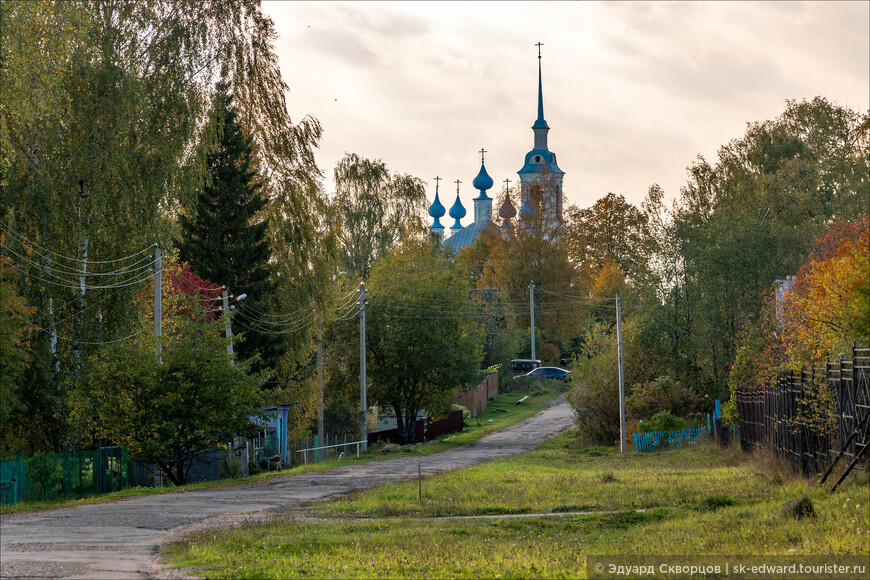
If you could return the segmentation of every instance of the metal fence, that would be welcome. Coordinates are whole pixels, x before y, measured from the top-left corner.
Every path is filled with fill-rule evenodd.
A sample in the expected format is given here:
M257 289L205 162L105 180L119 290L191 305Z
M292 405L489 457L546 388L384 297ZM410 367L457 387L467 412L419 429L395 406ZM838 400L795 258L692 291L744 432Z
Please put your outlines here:
M131 487L132 483L131 459L125 450L118 447L103 447L94 450L47 454L19 455L17 460L0 463L0 480L4 489L0 497L3 503L14 504L20 501L45 501L63 499L73 499L114 492Z
M639 452L648 451L669 447L681 447L685 445L695 445L699 437L704 438L710 438L710 428L704 427L698 428L691 428L676 430L645 432L636 432L632 434L635 450Z
M777 379L759 389L737 389L737 403L740 440L742 449L770 448L779 457L786 459L795 469L807 475L831 468L835 459L843 458L850 463L849 469L867 460L867 448L870 443L870 349L852 346L851 359L842 358L828 362L823 366L812 366L780 374Z
M289 452L289 458L292 465L299 465L331 459L336 459L342 456L356 455L357 443L359 437L352 434L333 435L325 434L322 441L316 436L292 439L288 440Z

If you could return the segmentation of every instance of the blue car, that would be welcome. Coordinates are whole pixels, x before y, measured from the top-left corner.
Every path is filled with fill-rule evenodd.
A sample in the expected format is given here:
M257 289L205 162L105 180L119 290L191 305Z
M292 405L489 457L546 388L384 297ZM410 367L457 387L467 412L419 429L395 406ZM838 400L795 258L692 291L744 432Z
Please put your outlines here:
M516 378L539 378L555 380L559 380L565 382L571 381L571 372L557 367L539 367L522 376Z

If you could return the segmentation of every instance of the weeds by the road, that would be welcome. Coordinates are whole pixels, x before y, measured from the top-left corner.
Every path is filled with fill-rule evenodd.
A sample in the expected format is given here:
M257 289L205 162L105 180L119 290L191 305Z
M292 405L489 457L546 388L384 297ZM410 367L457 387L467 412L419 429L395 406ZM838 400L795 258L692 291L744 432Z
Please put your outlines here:
M870 548L867 474L854 479L834 495L776 466L735 450L723 451L711 445L651 453L622 455L603 448L580 449L569 433L533 452L423 480L423 504L417 499L417 482L383 487L310 508L314 516L342 518L320 522L288 522L209 532L191 537L166 551L169 558L179 566L194 567L205 577L323 578L456 577L548 578L585 577L585 559L587 554L655 554L659 555L734 554L867 554ZM549 511L550 515L513 519L451 519L426 516ZM806 496L814 505L814 516L797 520L782 509L785 501ZM583 516L562 514L576 509L612 512Z

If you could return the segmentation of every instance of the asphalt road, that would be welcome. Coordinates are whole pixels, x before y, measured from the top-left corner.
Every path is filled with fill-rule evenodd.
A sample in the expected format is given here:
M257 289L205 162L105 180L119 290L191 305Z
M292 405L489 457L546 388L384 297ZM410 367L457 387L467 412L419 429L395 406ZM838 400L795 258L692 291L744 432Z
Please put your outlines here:
M147 578L180 576L159 562L158 551L161 545L199 529L230 527L256 520L264 515L392 482L417 478L418 455L299 475L279 476L264 482L230 488L136 497L111 502L38 512L0 516L0 578ZM571 410L562 396L548 408L527 420L486 436L473 443L422 458L422 472L426 476L532 450L541 443L556 436L573 424Z

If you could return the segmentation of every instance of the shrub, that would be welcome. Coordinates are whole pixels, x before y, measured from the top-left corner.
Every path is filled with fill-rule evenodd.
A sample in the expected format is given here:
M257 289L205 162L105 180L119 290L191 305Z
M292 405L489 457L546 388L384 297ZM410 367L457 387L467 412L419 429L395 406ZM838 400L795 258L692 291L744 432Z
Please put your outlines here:
M665 431L685 429L687 425L686 421L673 415L667 411L663 411L656 413L649 421L640 421L638 424L638 432L644 432Z
M583 439L590 444L612 445L620 437L619 396L616 336L605 324L594 324L584 336L584 346L580 354L574 358L572 367L575 387L567 394L567 399L574 412L575 420Z
M558 347L552 343L546 342L541 345L536 354L545 366L558 366L560 362L560 351Z
M636 418L648 418L662 411L666 411L678 417L684 417L696 408L698 401L694 393L687 388L682 387L680 383L667 376L663 376L647 383L633 385L631 394L626 402L629 413Z

